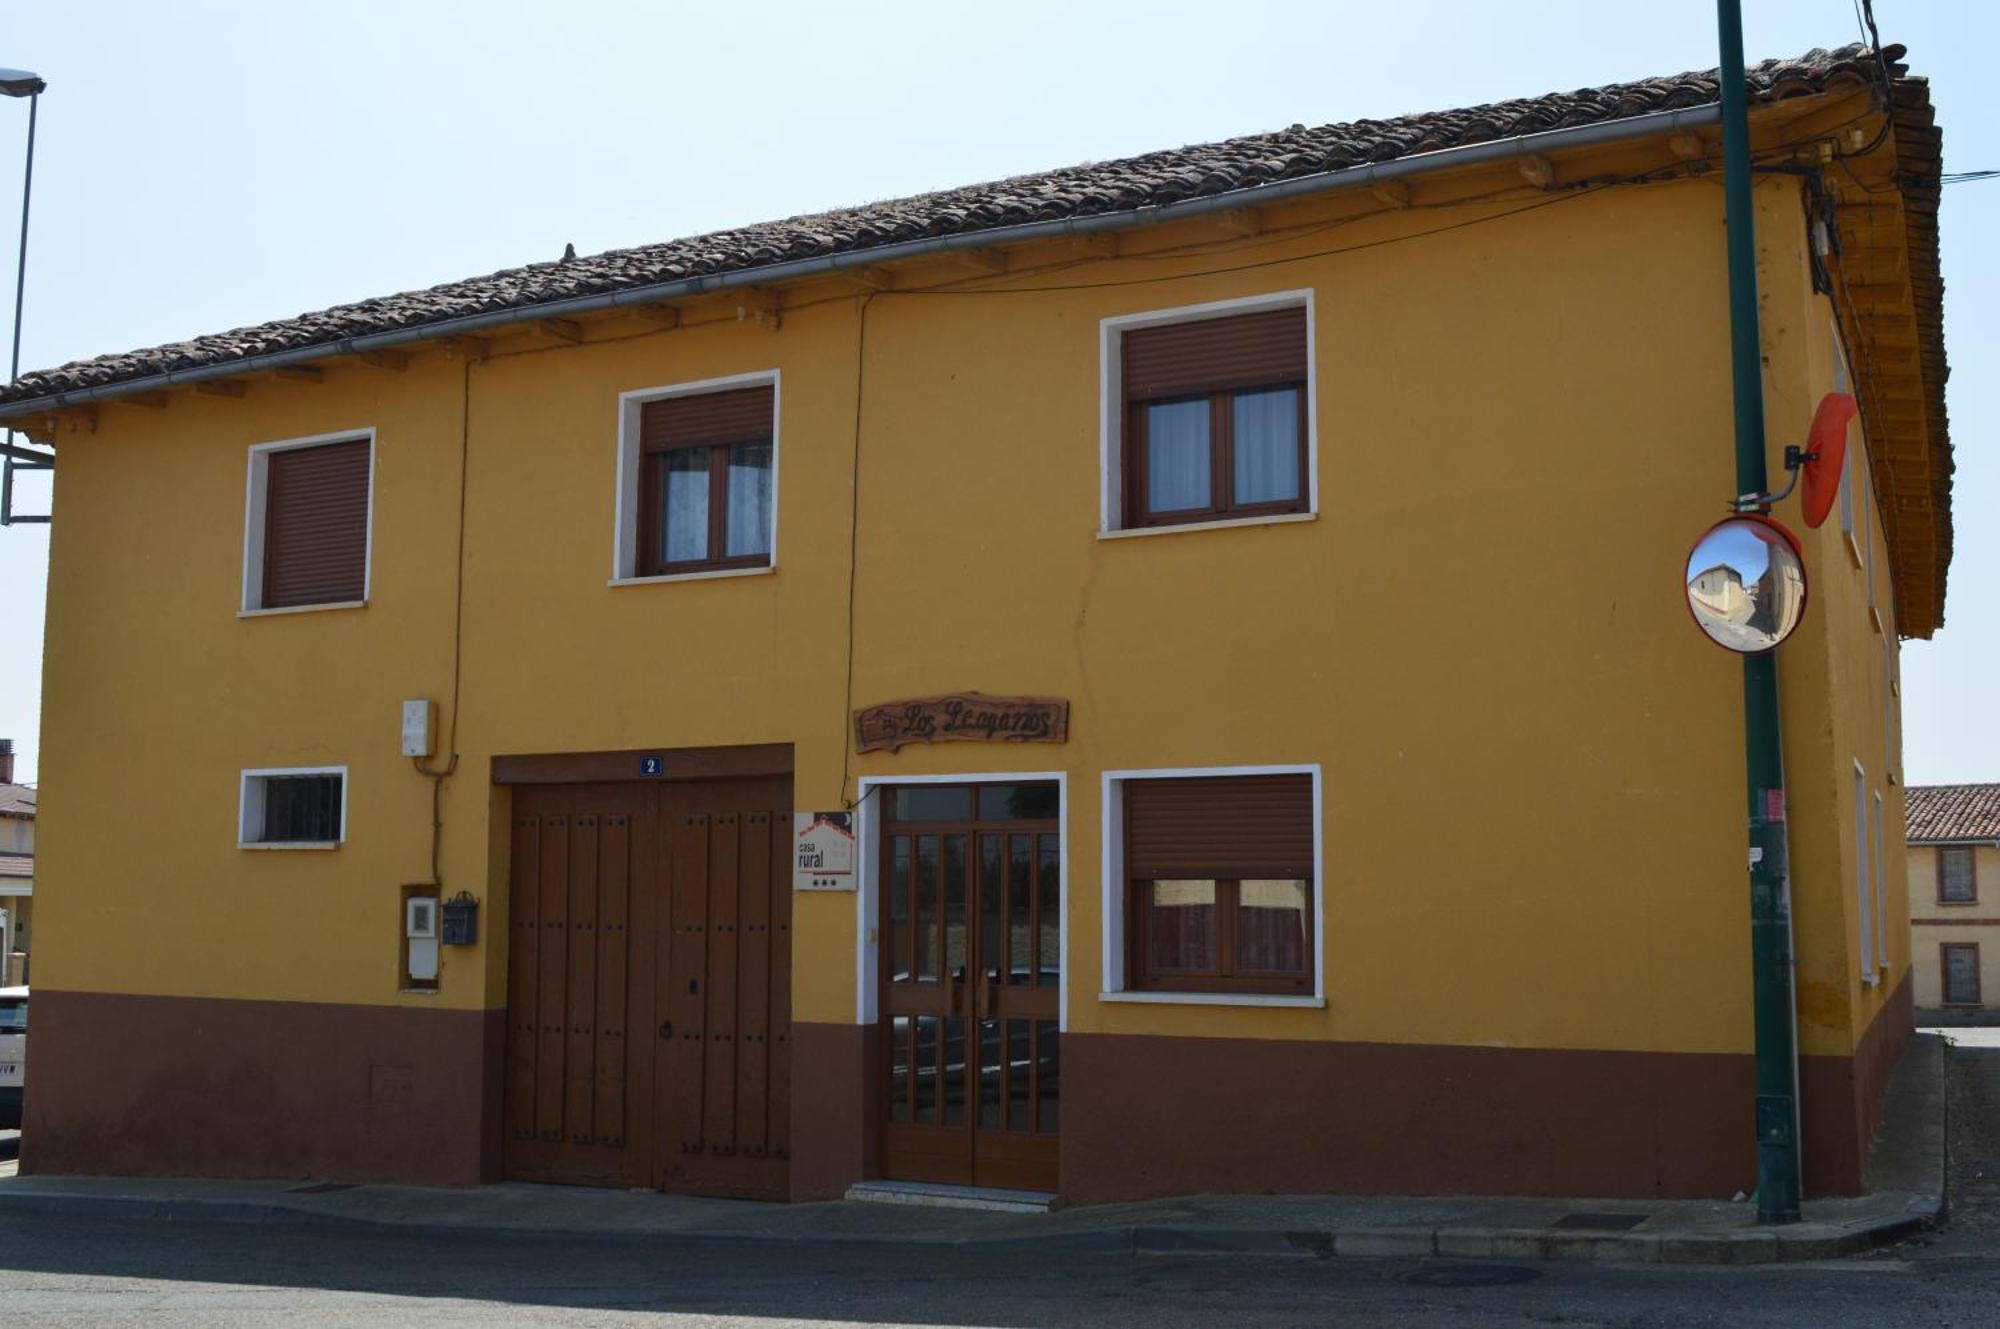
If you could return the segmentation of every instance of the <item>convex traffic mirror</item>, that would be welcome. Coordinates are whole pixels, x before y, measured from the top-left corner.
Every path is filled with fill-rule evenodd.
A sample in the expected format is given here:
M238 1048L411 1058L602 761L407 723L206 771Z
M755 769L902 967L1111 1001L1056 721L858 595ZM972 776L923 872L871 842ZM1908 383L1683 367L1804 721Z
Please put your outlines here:
M1753 513L1725 518L1702 535L1691 550L1686 568L1687 605L1697 624L1710 639L1733 652L1753 654L1771 650L1794 632L1803 615L1807 596L1807 583L1800 548L1795 538L1774 520Z

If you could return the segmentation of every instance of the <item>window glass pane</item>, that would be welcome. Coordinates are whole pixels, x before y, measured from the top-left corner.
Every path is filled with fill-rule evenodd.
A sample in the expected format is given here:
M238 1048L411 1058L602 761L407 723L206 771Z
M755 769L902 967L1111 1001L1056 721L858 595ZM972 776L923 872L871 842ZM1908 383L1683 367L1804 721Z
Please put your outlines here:
M1302 973L1307 969L1307 882L1297 879L1243 879L1239 884L1236 936L1236 965L1239 971Z
M932 835L917 836L915 887L916 892L915 977L919 983L937 981L939 960L938 889L939 837Z
M1237 393L1233 398L1233 499L1236 505L1296 500L1301 494L1299 470L1299 389L1283 388L1275 390Z
M952 1016L944 1021L945 1032L944 1125L965 1125L967 1089L967 1020Z
M1001 981L1002 948L1002 913L1005 891L1005 883L1002 871L1003 837L996 834L981 835L979 884L980 908L980 963L988 982L997 983Z
M1001 1047L1001 1020L986 1019L979 1021L979 1126L997 1130L1001 1124L1001 1093L1003 1078Z
M1943 848L1939 851L1942 867L1942 898L1949 902L1969 902L1975 899L1972 850L1968 848Z
M937 1125L938 1049L939 1017L919 1015L916 1019L916 1048L913 1072L915 1085L915 1102L914 1119L917 1124Z
M341 777L334 775L262 777L264 808L262 843L320 843L336 841L340 838Z
M978 797L979 817L983 820L1054 820L1058 815L1058 786L1053 782L1036 782L1023 784L987 785L980 788Z
M772 443L766 441L731 445L728 457L728 506L725 536L725 556L737 557L769 553L771 545L772 499Z
M1061 974L1061 930L1059 836L1045 833L1040 838L1038 871L1040 896L1038 905L1039 939L1037 983L1041 986L1058 987Z
M662 534L662 560L669 564L706 560L708 555L709 519L709 450L704 448L689 448L667 453L665 465L664 528Z
M1033 942L1031 927L1031 910L1034 899L1033 850L1034 837L1027 835L1010 835L1008 882L1008 973L1004 981L1017 984L1032 984Z
M967 952L968 925L966 892L967 874L967 837L963 835L947 835L943 838L945 885L946 969L953 981L962 981L968 961Z
M1008 1072L1008 1099L1007 1130L1023 1132L1032 1130L1030 1088L1033 1048L1030 1040L1033 1022L1026 1020L1007 1020Z
M888 1092L891 1122L907 1123L910 1118L911 1073L910 1016L895 1016L892 1021Z
M1037 1022L1037 1081L1039 1092L1038 1130L1045 1134L1057 1133L1059 1126L1059 1086L1060 1070L1058 1025L1056 1021Z
M890 946L888 959L892 981L908 981L910 977L910 937L911 841L909 836L894 837L892 845L890 893Z
M1212 879L1162 879L1144 884L1149 893L1149 923L1146 944L1153 969L1214 971L1218 955L1216 897L1218 884Z
M16 999L0 1002L0 1033L24 1033L26 1026L26 999Z
M891 819L899 821L952 821L969 819L971 812L971 789L961 785L907 785L897 787L891 792L889 812Z
M1979 1001L1978 964L1978 950L1976 946L1953 946L1945 947L1945 1000L1952 1004L1970 1004Z
M1146 468L1148 512L1161 512L1211 507L1209 403L1205 400L1153 404L1146 406Z

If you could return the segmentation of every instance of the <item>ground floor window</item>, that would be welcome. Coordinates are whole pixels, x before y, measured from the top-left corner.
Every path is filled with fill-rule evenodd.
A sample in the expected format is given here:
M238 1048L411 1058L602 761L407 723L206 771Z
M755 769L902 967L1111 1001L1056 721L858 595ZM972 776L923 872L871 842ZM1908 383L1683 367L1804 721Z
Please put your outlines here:
M1122 819L1112 832L1122 838L1127 987L1137 991L1309 995L1315 990L1317 946L1315 796L1311 772L1250 772L1134 775L1121 779Z
M1941 946L1943 985L1943 1000L1946 1005L1978 1005L1982 1002L1978 943L1946 943Z
M240 798L239 844L246 847L330 847L345 839L345 768L304 768L243 771Z

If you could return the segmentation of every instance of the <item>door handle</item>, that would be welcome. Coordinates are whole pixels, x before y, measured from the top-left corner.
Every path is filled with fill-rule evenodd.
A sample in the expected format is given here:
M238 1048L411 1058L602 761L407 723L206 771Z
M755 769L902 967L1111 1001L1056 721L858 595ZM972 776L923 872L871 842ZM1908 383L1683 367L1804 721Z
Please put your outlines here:
M671 1021L664 1021L659 1027L659 1036L663 1039L671 1039L673 1031L673 1026Z

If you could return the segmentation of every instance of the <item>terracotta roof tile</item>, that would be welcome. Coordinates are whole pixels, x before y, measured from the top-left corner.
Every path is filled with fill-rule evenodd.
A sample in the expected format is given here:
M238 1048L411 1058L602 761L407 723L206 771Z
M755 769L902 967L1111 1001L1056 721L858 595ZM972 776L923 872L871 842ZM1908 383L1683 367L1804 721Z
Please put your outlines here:
M33 786L14 784L0 784L0 816L18 816L33 817L36 813L37 792Z
M24 375L0 390L0 405L285 350L305 348L457 318L837 253L858 252L896 242L1154 206L1446 148L1714 103L1719 97L1715 70L1709 70L1448 111L1278 131L1068 168L568 260L524 266L417 291L376 298L163 346L88 359ZM1766 102L1878 81L1873 53L1859 44L1761 63L1747 71L1754 99ZM1899 61L1904 49L1891 45L1884 54Z
M1908 787L1905 792L1906 838L1913 843L1962 840L2000 840L2000 783Z

